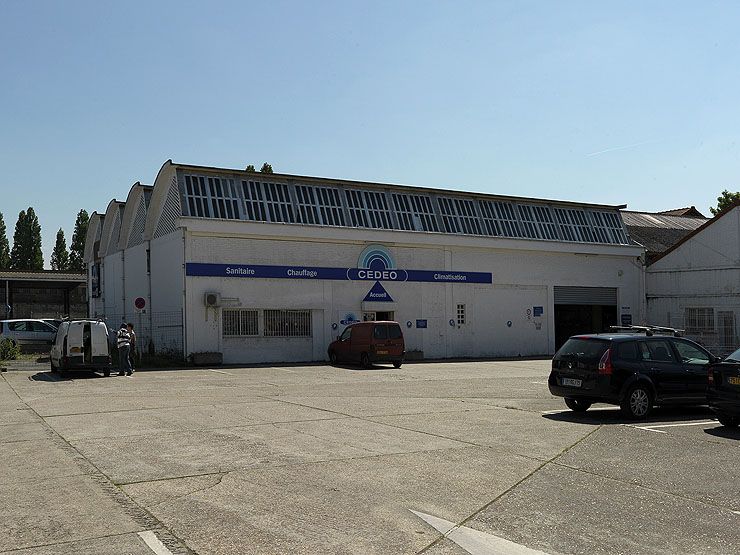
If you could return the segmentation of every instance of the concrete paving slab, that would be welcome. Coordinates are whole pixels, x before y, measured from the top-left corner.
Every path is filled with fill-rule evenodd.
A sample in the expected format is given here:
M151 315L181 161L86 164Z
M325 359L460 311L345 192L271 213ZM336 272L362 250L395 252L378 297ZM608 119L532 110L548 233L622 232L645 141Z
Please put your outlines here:
M30 409L25 405L20 405L14 408L4 407L5 410L0 410L0 426L13 425L24 423L31 423L39 421L39 417Z
M53 437L53 433L48 426L39 419L37 422L23 423L11 425L0 426L0 444L12 442L25 441L32 441L36 440L49 439Z
M67 476L47 481L31 483L14 481L3 485L0 489L0 538L0 551L90 538L143 530L110 496L102 491L98 483L88 476Z
M68 452L47 439L41 440L35 440L10 442L2 444L0 462L0 486L5 487L9 484L43 480L49 480L53 481L60 477L82 475L81 469L76 465Z
M559 463L621 481L632 483L734 510L740 511L740 481L738 477L739 452L711 442L703 441L699 430L693 430L699 438L676 436L671 428L671 434L660 434L624 426L604 428L591 436L558 459Z
M354 553L366 555L416 552L440 536L411 513L408 508L425 508L459 519L472 513L511 486L536 467L535 461L487 448L466 448L423 453L394 455L275 468L261 468L231 473L216 481L212 478L180 484L175 480L127 485L124 490L161 520L200 554L253 553ZM180 499L167 493L168 488L184 495Z
M373 421L395 425L408 429L431 433L461 441L465 441L484 446L496 446L505 445L514 453L546 460L558 454L565 448L580 440L593 430L596 426L584 424L563 423L542 418L541 414L519 410L491 409L464 413L427 414L422 417L412 416L372 417Z
M108 536L77 541L66 542L53 545L48 545L17 550L3 551L3 555L153 555L153 552L136 533L124 533L124 534Z
M192 430L205 430L241 426L257 425L274 422L286 422L337 418L337 415L323 410L274 401L260 400L238 404L230 403L225 404L188 406L158 409L143 409L133 412L123 413L119 412L49 417L45 419L57 432L68 440L93 439L109 437L113 438L134 435L150 435L159 433Z
M385 397L303 397L281 396L280 400L337 412L354 416L360 416L364 417L385 415L418 414L441 412L455 412L486 409L487 407L472 401L417 397L413 398Z
M550 553L607 555L618 553L639 555L688 553L713 555L737 553L740 537L737 515L696 501L553 465L549 465L465 524L469 527L501 536L515 542Z

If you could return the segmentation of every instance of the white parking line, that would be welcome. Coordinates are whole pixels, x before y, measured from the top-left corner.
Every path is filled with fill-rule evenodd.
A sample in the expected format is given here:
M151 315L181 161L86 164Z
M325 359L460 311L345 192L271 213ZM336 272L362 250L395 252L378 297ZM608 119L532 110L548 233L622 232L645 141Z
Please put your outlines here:
M531 384L543 385L547 385L547 382L533 381L532 380Z
M234 375L234 374L224 371L212 369L208 370L215 373L217 373L229 375Z
M447 538L472 555L546 555L545 552L535 550L500 537L487 533L463 526L459 526L454 523L438 517L411 510L411 512L423 520Z
M700 422L680 423L668 424L652 425L637 427L640 429L652 429L663 428L678 427L693 426L702 425L715 424L715 421L708 421L704 422Z
M171 551L157 538L156 534L152 531L146 531L140 532L138 534L151 550L157 555L173 555Z

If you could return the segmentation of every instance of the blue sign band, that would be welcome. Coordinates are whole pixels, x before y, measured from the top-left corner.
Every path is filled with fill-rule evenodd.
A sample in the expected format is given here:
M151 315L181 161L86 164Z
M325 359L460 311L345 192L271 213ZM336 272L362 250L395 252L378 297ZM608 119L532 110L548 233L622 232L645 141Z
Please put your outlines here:
M186 264L186 276L288 279L375 281L394 281L492 284L492 273L470 272L388 269L378 270L372 269L283 266L233 264L195 263L190 262Z

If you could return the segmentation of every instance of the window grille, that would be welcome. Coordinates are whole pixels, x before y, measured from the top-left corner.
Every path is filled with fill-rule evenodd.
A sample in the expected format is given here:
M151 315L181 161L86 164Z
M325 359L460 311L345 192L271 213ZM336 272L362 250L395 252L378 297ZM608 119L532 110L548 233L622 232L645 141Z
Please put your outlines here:
M192 217L211 217L207 188L205 184L205 178L201 176L192 176L185 176L187 206L189 211L188 215Z
M236 193L233 180L208 177L208 192L210 192L212 213L214 217L228 219L240 219L239 208L239 199Z
M345 221L340 194L338 189L330 188L317 187L316 191L319 210L324 225L341 226L345 226Z
M316 198L315 188L307 186L301 185L295 187L297 200L297 222L307 224L321 224Z
M399 226L401 229L413 231L425 231L438 232L439 229L433 207L431 198L423 195L407 195L393 192L392 196L393 204L398 220Z
M691 308L687 307L685 310L685 326L687 332L698 333L714 332L715 328L714 317L714 309L710 307Z
M458 326L465 325L466 321L466 308L465 304L457 304L457 324Z
M461 233L477 235L482 235L480 223L475 209L475 205L472 200L466 199L442 197L438 197L438 201L445 229L449 233Z
M258 318L258 311L246 309L222 309L223 337L238 337L257 336L259 331Z
M595 242L594 233L584 210L578 209L554 208L556 219L560 228L562 238L567 241Z
M245 201L246 219L253 221L267 221L266 211L263 202L263 194L260 182L250 181L242 181L242 191Z
M269 218L271 222L291 223L295 223L292 200L291 202L287 185L276 183L262 183L265 201L267 207Z
M509 237L515 238L522 236L514 208L513 204L507 202L497 201L481 201L480 205L483 215L483 220L487 235Z
M352 226L379 229L393 229L390 211L386 197L383 192L373 191L345 190L346 198L351 220Z
M311 314L311 310L264 310L264 335L267 337L312 337Z
M627 239L620 219L615 213L591 211L591 214L594 220L594 226L598 236L605 237L604 243L627 244Z
M533 207L528 205L517 204L517 209L519 216L524 237L536 239L542 238L539 227L536 223Z
M533 205L533 209L536 221L539 223L543 238L551 240L556 240L560 238L557 225L555 224L552 213L549 207L541 205Z

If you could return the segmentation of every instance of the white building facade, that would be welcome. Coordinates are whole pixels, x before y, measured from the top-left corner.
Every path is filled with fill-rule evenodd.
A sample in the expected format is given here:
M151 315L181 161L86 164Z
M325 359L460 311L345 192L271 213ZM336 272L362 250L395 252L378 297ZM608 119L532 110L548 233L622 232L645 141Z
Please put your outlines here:
M618 207L495 196L443 190L182 165L167 161L151 187L135 183L125 203L111 202L104 215L93 214L86 244L91 314L135 322L151 352L221 352L226 364L325 360L328 344L353 320L388 319L401 322L410 356L429 358L525 356L550 354L572 333L600 331L613 324L644 321L643 249L630 244Z
M687 337L697 340L718 355L728 354L740 346L740 338L737 323L740 318L740 205L735 205L717 216L689 235L649 266L646 271L648 320L652 323L684 329Z

